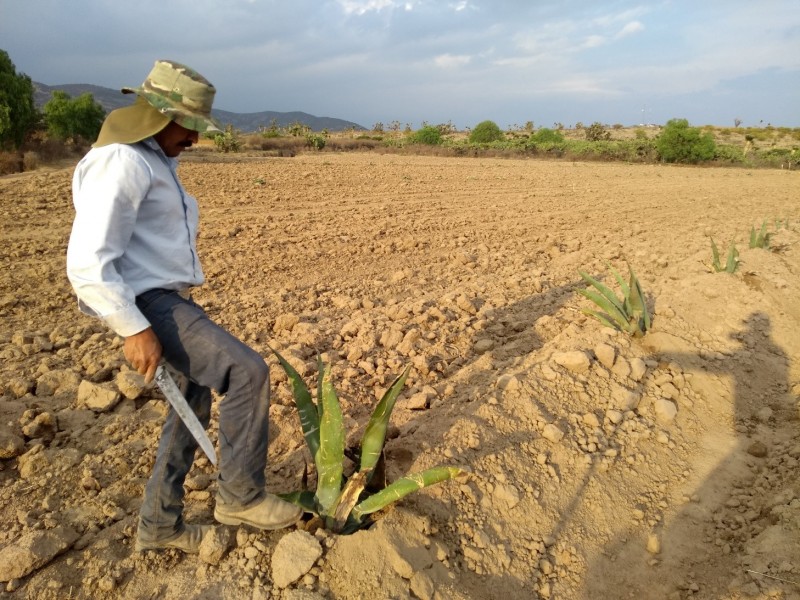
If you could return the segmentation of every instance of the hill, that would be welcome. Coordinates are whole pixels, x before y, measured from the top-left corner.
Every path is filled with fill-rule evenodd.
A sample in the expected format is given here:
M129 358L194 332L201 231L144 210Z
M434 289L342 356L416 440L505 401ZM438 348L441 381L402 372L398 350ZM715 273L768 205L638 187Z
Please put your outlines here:
M253 113L238 113L221 110L213 109L211 114L224 125L230 124L234 127L244 132L251 132L256 131L263 126L268 126L274 121L279 127L286 127L292 123L299 122L308 126L315 131L326 129L330 131L341 131L353 128L357 130L366 130L363 126L356 123L341 119L329 117L319 117L300 111L287 112L265 111ZM133 98L129 95L121 94L119 90L88 84L67 84L51 86L34 81L34 98L37 108L41 109L50 98L53 91L62 90L74 98L86 92L91 93L96 101L108 112L129 105Z

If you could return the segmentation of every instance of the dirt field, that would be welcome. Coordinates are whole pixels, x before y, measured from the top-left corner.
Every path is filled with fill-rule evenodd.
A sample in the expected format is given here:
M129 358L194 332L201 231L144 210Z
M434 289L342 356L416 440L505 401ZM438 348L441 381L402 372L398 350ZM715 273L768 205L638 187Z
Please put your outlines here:
M311 380L318 351L332 366L351 438L360 434L380 393L407 363L414 367L395 414L387 452L389 478L439 464L461 465L472 475L410 495L369 529L350 536L292 530L268 533L218 526L215 551L191 558L173 551L133 553L137 513L166 408L157 390L143 388L125 365L119 339L78 311L63 270L72 214L69 168L0 178L0 580L7 598L475 599L677 599L800 598L800 299L800 172L326 153L287 158L209 157L196 153L184 158L180 176L201 204L200 251L208 281L194 296L214 318L258 349L273 366L269 486L274 491L299 490L307 453L285 379L266 347L274 344ZM579 268L613 283L606 262L623 271L632 264L654 310L652 331L638 341L585 317ZM216 470L199 454L187 484L186 514L189 522L213 522ZM734 238L742 264L734 275L709 272L711 235L723 253ZM747 249L750 228L768 220L770 249Z

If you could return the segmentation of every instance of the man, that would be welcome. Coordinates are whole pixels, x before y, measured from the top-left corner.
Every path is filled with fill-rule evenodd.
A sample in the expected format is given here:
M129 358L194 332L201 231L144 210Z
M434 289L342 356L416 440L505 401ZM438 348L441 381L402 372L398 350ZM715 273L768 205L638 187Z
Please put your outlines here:
M209 319L201 307L191 300L188 290L203 283L204 277L196 251L198 208L196 200L184 190L177 175L177 156L197 142L200 133L221 131L210 113L216 88L194 70L175 62L158 60L140 88L123 88L123 93L137 93L134 105L113 111L106 118L96 143L76 167L73 180L73 196L76 212L67 254L67 272L83 312L103 319L111 329L124 338L124 356L149 384L162 360L186 377L185 397L206 428L210 420L211 388L223 396L219 413L220 468L214 519L228 525L246 524L261 529L285 528L298 520L303 511L265 491L268 423L269 371L262 357ZM182 517L184 479L192 464L197 443L173 410L168 412L140 511L136 550L172 548L195 554L209 525L184 524Z

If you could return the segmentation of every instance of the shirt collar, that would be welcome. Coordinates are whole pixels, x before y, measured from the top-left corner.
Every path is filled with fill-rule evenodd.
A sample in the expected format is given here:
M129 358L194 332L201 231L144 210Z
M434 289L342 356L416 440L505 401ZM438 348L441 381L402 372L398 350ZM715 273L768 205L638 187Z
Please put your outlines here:
M150 149L154 151L162 157L171 167L175 168L178 163L177 158L167 157L163 150L156 140L152 136L145 139L141 142Z

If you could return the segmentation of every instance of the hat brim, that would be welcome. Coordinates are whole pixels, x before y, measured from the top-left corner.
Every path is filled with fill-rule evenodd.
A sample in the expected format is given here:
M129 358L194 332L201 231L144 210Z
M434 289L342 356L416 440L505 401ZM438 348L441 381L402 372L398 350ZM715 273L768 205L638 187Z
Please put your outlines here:
M108 114L104 121L97 139L93 145L95 147L100 147L115 143L132 144L148 138L162 130L172 119L168 116L160 112L152 106L143 98L138 98L133 105L114 110Z
M190 110L186 106L174 104L162 95L147 91L141 87L135 88L126 87L121 89L122 93L134 93L143 98L160 113L167 116L185 128L201 133L223 133L223 129L219 122L209 115Z

